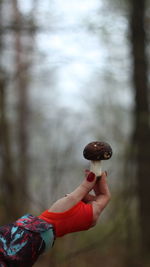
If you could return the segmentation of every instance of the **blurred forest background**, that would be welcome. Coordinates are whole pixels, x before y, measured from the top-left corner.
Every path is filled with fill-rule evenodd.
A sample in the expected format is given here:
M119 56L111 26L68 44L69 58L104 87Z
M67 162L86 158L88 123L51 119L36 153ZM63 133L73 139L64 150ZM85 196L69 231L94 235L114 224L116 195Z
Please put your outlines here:
M104 164L104 168L109 172L108 181L111 189L112 199L110 204L101 217L100 222L96 227L86 232L72 234L57 240L52 250L41 257L35 266L86 267L96 266L109 267L150 267L150 100L149 77L150 41L150 1L142 0L62 0L25 0L0 0L0 185L0 224L9 223L25 213L38 214L51 205L55 200L74 189L82 180L84 176L84 169L88 167L88 162L83 159L82 152L85 145L89 142L95 140L101 140L110 143L114 152L113 158Z

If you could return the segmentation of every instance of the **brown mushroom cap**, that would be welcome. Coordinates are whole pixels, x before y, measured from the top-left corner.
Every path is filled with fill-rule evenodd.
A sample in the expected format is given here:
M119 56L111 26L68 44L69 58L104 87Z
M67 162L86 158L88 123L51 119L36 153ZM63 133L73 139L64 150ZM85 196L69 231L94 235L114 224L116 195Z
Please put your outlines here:
M84 149L83 154L84 158L85 158L92 161L106 160L110 158L112 155L112 150L111 146L107 143L103 142L95 141L93 142L92 142L86 145Z

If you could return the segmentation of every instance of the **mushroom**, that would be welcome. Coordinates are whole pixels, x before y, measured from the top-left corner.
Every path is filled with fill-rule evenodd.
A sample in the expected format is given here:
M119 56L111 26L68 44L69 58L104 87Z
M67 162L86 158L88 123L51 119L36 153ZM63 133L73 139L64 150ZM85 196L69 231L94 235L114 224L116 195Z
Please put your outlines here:
M98 177L100 177L102 172L101 167L101 161L104 160L108 160L112 155L112 149L110 145L108 143L104 142L95 141L86 145L83 151L83 154L84 158L91 161L90 171L94 173Z

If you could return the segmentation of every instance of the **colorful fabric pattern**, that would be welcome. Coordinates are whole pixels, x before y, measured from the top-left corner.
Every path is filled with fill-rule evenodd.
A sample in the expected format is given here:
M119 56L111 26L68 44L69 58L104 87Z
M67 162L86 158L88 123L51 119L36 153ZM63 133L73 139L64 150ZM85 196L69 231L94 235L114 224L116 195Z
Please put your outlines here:
M0 267L24 267L28 267L32 266L39 256L45 250L47 245L53 245L54 240L54 236L53 229L52 225L42 220L37 217L27 214L16 221L17 222L0 227ZM48 238L50 239L48 244Z

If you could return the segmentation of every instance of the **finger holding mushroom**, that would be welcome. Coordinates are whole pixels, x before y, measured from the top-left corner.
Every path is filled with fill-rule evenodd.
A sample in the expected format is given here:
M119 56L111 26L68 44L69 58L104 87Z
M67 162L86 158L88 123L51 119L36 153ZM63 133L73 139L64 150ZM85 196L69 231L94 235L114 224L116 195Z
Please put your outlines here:
M90 169L91 172L96 173L94 174L98 177L101 176L102 170L101 166L102 164L102 160L108 160L112 155L112 149L110 145L108 143L104 142L95 141L86 145L83 151L83 155L85 159L90 160L91 164Z

